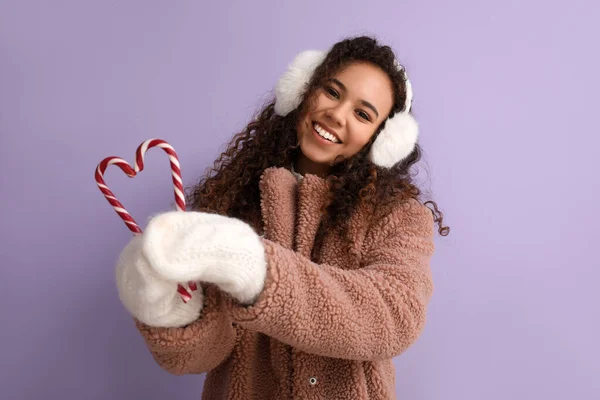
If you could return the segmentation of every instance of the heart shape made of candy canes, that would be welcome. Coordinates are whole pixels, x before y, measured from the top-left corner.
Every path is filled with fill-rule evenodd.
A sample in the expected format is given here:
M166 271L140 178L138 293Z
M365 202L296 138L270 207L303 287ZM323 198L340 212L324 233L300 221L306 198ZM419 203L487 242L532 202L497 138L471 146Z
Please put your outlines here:
M127 227L136 235L142 234L142 231L129 212L123 206L108 187L104 180L104 174L109 165L115 165L121 169L128 177L132 178L143 170L145 153L151 148L156 147L162 148L169 156L177 210L182 211L186 210L180 166L177 155L172 146L165 141L160 139L149 139L138 146L136 153L136 159L134 168L132 168L128 162L119 157L113 156L103 159L98 165L95 171L95 179L100 190L111 205L124 222ZM180 283L177 290L184 302L188 302L191 297L190 293ZM197 290L197 286L195 282L189 282L188 285L191 291Z

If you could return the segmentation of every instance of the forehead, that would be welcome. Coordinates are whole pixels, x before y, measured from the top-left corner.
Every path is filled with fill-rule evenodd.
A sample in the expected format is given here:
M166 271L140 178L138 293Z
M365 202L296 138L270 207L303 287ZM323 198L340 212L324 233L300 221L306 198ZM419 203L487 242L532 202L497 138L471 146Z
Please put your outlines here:
M390 111L393 104L393 94L392 83L388 75L378 67L369 63L360 62L350 64L332 76L341 82L347 89L348 95L359 100L364 100L372 103L386 114Z

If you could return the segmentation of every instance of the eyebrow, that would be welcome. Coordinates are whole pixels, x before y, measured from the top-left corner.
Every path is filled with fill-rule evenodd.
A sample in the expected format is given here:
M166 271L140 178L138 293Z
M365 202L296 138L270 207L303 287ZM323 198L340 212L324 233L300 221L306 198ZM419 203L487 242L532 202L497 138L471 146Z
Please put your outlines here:
M375 113L378 118L379 114L375 106L373 105L369 102L361 99L360 102L361 103L365 106L369 108ZM341 82L338 80L334 78L329 78L329 81L331 81L338 85L342 90L346 92L347 90L346 86Z

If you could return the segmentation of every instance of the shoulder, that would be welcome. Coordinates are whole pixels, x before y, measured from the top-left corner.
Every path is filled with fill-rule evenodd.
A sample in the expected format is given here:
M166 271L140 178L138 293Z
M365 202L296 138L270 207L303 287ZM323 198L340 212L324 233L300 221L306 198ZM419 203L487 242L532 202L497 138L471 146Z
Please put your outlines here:
M398 197L377 208L376 212L368 226L362 249L366 262L376 262L373 260L392 260L399 259L407 261L417 261L432 254L434 249L434 219L433 214L429 208L415 199L403 199Z
M399 195L395 195L381 203L376 208L373 217L371 227L376 230L395 231L409 231L415 234L429 236L433 234L434 222L433 214L430 208L413 198L404 198Z

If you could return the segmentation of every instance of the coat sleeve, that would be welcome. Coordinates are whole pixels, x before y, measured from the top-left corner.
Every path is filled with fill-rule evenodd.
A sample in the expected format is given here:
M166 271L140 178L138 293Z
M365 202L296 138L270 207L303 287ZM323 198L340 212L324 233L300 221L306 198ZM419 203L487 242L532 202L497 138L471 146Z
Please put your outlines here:
M263 333L302 351L326 357L370 361L395 357L416 341L424 326L426 318L426 308L433 290L429 264L433 251L433 219L430 210L415 200L397 204L369 229L363 246L362 268L347 271L327 264L317 264L291 250L263 238L268 262L268 270L265 288L253 306L244 307L229 298L226 310L243 327Z
M205 287L205 304L199 319L184 327L170 327L166 328L149 326L135 319L135 325L142 335L153 357L160 367L175 375L194 374L200 374L212 370L228 358L232 351L236 340L236 329L232 324L231 318L227 314L222 312L222 297L215 287Z

